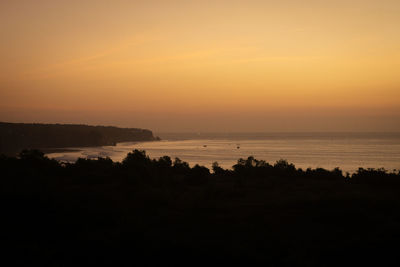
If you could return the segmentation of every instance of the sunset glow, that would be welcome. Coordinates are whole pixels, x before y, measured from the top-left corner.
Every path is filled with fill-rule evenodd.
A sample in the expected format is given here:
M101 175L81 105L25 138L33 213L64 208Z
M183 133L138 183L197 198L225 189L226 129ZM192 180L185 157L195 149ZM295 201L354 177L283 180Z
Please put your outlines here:
M14 122L53 122L103 124L149 128L156 131L400 131L400 0L331 1L236 1L232 0L208 1L15 1L0 1L1 40L0 45L0 120Z

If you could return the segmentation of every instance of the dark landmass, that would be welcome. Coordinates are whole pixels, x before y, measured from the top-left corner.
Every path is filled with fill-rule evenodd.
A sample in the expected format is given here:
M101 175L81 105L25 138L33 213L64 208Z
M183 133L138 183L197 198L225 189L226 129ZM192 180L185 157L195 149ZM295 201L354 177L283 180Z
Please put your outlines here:
M44 124L10 123L0 122L0 154L15 155L23 149L40 149L47 152L49 148L87 147L94 146L114 145L119 142L142 141L151 141L156 139L150 130L131 128L121 128L109 126L96 126L65 124Z
M153 161L142 151L133 151L120 163L107 158L100 158L96 160L79 159L74 163L63 163L47 158L41 151L25 150L17 157L0 156L1 177L0 182L1 234L0 239L3 245L1 261L9 261L4 266L97 266L101 265L116 266L230 266L234 265L249 266L399 266L400 260L400 171L389 173L382 169L360 169L352 175L343 175L340 169L330 171L323 169L297 169L282 159L273 165L252 158L240 159L232 170L223 169L214 163L213 171L198 165L192 167L178 159L172 160L166 156Z
M43 148L39 150L41 151L45 154L55 153L70 152L77 152L81 151L81 149L73 148Z

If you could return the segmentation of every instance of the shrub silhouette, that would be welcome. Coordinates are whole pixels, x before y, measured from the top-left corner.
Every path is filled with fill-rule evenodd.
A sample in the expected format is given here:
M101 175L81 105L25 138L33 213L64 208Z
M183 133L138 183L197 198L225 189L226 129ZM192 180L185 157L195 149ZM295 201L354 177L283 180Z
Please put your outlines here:
M172 161L168 156L150 159L144 151L134 150L120 163L107 158L89 159L79 159L74 163L63 164L49 159L38 150L24 150L16 157L0 156L0 189L3 230L1 237L6 246L2 258L10 257L18 265L46 265L51 258L51 265L69 266L84 265L155 265L166 264L165 259L191 263L195 257L200 266L220 261L225 264L235 264L252 265L255 260L262 265L336 266L346 261L354 265L373 263L379 264L398 263L397 252L400 233L400 217L396 215L400 204L400 172L389 172L383 169L360 169L355 173L345 177L340 169L326 170L321 168L302 170L284 160L279 160L273 165L253 157L241 159L230 169L224 169L214 162L212 174L208 168L197 165L190 167L188 163L176 158Z

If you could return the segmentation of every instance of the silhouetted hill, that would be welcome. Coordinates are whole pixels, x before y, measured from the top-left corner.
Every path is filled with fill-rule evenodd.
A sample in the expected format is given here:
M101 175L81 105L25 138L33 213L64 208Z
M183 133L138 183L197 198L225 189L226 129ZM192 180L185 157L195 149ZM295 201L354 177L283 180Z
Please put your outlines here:
M284 160L271 164L251 157L239 160L232 170L223 169L215 163L212 171L199 165L191 167L185 162L165 156L158 159L151 159L142 151L134 150L121 162L113 162L110 158L88 159L79 159L74 163L63 163L47 158L39 151L24 151L17 157L0 156L0 198L1 222L0 239L3 244L0 266L240 266L399 266L400 262L400 193L400 171L389 173L382 169L359 169L355 174L343 176L341 169L327 170L321 168L302 170Z
M10 123L0 122L0 153L12 155L17 153L23 149L35 149L94 146L113 145L118 142L139 141L150 141L155 140L153 133L149 130L134 128L121 128L109 126L95 126L67 124L46 124Z

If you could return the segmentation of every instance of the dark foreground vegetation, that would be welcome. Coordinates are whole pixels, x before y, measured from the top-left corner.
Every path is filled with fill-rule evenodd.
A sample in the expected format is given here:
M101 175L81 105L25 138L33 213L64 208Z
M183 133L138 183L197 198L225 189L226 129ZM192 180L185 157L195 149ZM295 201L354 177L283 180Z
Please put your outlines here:
M66 124L46 124L10 123L0 122L0 153L11 155L15 155L23 149L41 149L75 147L84 147L97 146L114 145L119 142L140 141L151 141L156 139L151 131L142 129L132 128L122 128L107 126L94 126Z
M3 246L1 261L8 261L7 265L46 266L94 266L98 265L121 266L230 266L234 265L251 266L369 266L374 263L378 266L399 266L400 232L400 175L398 171L389 173L384 170L361 169L356 173L344 176L340 170L309 169L301 171L282 159L273 165L252 158L240 159L232 170L224 170L214 163L212 172L201 166L190 167L179 159L171 160L168 156L151 161L142 150L129 153L122 164L103 157L97 160L79 159L73 164L63 163L48 159L38 150L23 151L17 158L4 156L0 158L1 178L1 241Z

